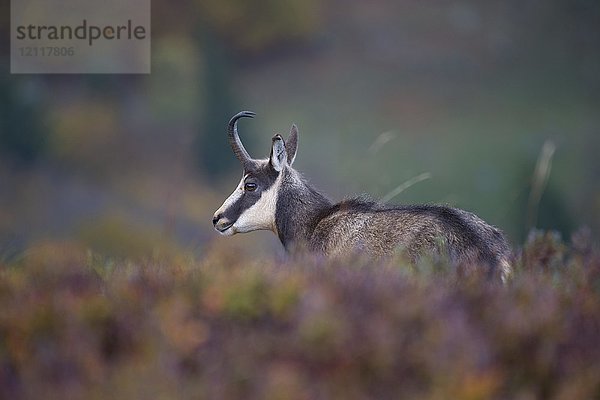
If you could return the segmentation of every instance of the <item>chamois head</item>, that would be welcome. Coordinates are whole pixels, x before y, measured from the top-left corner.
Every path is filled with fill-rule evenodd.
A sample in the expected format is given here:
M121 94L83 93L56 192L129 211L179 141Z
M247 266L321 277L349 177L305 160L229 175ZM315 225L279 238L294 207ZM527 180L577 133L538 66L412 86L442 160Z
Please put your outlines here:
M282 182L283 170L291 167L296 155L298 139L298 131L295 125L292 125L289 138L286 143L280 134L273 135L270 156L266 159L252 159L240 140L237 129L238 120L244 117L253 118L255 113L248 111L242 111L234 116L228 123L228 139L235 155L241 163L243 168L243 174L241 180L233 192L215 213L213 219L213 225L220 234L229 236L234 234L260 230L269 230L276 231L275 219L278 194Z

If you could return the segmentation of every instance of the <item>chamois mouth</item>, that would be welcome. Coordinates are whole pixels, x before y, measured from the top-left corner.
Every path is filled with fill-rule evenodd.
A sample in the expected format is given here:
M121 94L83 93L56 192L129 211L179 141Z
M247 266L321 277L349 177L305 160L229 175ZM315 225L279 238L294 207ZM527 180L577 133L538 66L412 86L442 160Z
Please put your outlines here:
M228 230L233 226L233 223L231 223L221 226L216 226L215 228L218 232L223 233L224 233Z

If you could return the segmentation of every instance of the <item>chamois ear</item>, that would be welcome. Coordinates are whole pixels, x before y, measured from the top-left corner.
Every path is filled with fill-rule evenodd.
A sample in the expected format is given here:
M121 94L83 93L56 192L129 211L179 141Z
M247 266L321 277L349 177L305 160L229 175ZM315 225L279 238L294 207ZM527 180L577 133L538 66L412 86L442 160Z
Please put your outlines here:
M270 164L276 172L280 172L287 163L287 155L285 143L281 135L277 133L272 139L272 147L270 155Z
M298 130L297 125L293 124L290 130L289 138L286 143L286 146L288 163L291 167L295 159L297 153L298 139Z

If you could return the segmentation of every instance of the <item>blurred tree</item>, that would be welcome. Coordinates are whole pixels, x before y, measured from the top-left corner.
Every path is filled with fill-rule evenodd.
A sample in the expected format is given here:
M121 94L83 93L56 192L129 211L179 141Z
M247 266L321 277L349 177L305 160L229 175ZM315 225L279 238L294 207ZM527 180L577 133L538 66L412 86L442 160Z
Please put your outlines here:
M239 110L232 85L234 75L234 55L262 55L271 49L311 37L318 26L318 3L313 0L262 0L250 3L240 0L217 1L209 0L197 2L200 12L200 22L198 26L198 38L202 50L204 66L203 89L203 99L204 109L200 135L196 137L195 145L199 167L205 171L209 178L217 178L229 169L223 159L230 157L230 150L225 139L225 125L229 118ZM223 135L215 136L215 132Z
M26 165L35 162L46 150L47 138L42 128L43 114L41 108L41 98L37 94L36 81L30 78L26 80L19 79L13 75L3 74L0 77L0 124L0 152L15 162Z
M46 136L43 132L42 125L42 114L41 107L42 101L39 88L40 80L24 76L10 75L9 67L10 63L9 57L10 51L10 13L9 2L1 2L0 7L0 149L0 154L14 162L25 165L31 164L42 155L46 147Z
M198 163L209 179L216 179L229 170L230 163L224 163L223 159L228 159L230 152L225 135L227 122L231 116L237 112L235 97L232 90L231 63L224 47L211 33L205 30L200 35L204 55L203 100L204 108L200 134L196 138L195 145Z
M311 38L316 32L320 24L321 9L319 0L258 0L251 2L243 0L203 0L198 2L205 24L226 41L228 46L238 52L242 52L246 54L259 54L271 49L294 42L303 41Z

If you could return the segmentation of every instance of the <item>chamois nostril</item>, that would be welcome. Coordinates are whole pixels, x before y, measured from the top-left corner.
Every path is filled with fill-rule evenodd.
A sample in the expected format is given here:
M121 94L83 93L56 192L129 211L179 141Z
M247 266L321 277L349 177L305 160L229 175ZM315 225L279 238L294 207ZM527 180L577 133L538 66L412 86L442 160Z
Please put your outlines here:
M217 215L215 215L212 220L214 226L215 225L216 225L221 218L221 214Z

